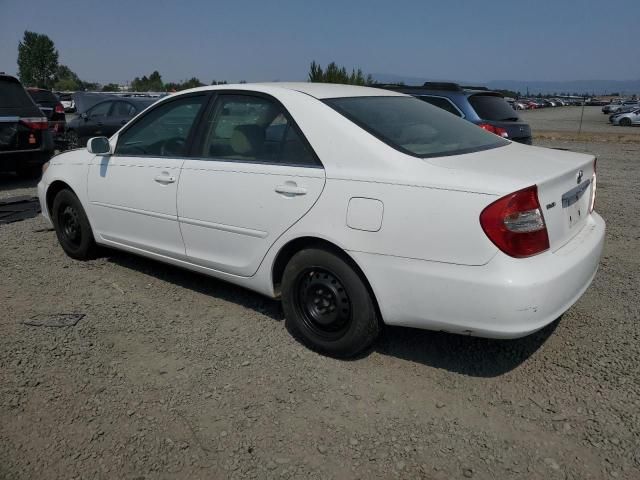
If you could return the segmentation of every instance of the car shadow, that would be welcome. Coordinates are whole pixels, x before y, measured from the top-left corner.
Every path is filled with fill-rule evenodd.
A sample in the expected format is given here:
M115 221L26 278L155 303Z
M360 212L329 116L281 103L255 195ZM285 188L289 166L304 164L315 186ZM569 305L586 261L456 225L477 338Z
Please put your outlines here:
M505 340L491 339L402 327L385 327L383 334L373 349L382 355L390 356L472 377L496 377L511 371L523 363L545 343L558 326L560 318L539 331L522 338Z
M543 345L556 328L560 318L540 331L520 339L506 340L489 339L402 327L385 327L380 338L373 347L353 360L365 358L373 352L383 355L400 359L473 377L495 377L511 371L524 362ZM120 266L140 272L183 288L244 306L260 313L276 321L285 320L280 302L266 297L241 287L194 272L125 252L113 250L105 250L105 258Z
M121 251L104 249L103 258L120 266L143 273L174 285L206 295L241 305L261 313L277 321L283 320L284 316L280 302L269 298L242 287L195 272L140 256Z

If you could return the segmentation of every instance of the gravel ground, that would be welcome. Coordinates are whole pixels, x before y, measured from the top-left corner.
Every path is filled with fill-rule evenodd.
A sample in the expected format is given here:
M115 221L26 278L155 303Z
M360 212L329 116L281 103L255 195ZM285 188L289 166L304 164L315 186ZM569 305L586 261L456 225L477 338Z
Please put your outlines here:
M549 142L545 145L593 152L599 156L597 209L608 222L607 242L600 270L591 288L556 324L522 340L496 341L390 327L372 351L353 361L338 361L314 354L291 339L284 328L279 304L237 287L113 250L98 260L82 263L65 256L41 217L0 226L0 295L3 312L0 318L0 477L13 479L64 478L168 479L173 478L282 478L567 479L640 478L640 336L638 332L640 268L639 144ZM21 324L39 314L80 313L87 315L74 326L58 328ZM33 186L2 176L0 196L34 193Z

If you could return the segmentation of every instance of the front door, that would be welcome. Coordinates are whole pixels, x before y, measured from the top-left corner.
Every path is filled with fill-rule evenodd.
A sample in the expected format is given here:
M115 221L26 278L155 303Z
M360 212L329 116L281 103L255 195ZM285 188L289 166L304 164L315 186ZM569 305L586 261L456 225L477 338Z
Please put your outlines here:
M208 98L206 94L198 94L162 102L118 135L114 154L109 156L95 156L90 167L88 183L88 195L94 232L104 241L175 258L184 258L185 251L177 219L176 196L183 162L189 147L190 135L199 113Z
M193 157L184 161L178 192L178 215L188 258L194 263L224 272L241 276L250 276L255 273L268 250L279 237L309 210L321 194L325 181L324 169L293 120L280 104L268 96L247 94L224 94L219 97L204 122L199 141L194 147Z

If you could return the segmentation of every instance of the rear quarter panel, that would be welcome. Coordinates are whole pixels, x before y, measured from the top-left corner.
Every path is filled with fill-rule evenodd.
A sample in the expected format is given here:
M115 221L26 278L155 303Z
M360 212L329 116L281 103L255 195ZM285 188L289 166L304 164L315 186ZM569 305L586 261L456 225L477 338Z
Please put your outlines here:
M466 265L483 265L493 257L497 250L484 234L479 223L479 216L482 209L497 197L491 195L404 185L331 179L327 179L327 183L319 201L308 214L289 231L281 241L286 241L287 237L318 236L319 231L324 238L335 243L345 250ZM350 228L347 224L347 211L351 198L363 198L379 200L383 205L382 225L378 231L366 231Z

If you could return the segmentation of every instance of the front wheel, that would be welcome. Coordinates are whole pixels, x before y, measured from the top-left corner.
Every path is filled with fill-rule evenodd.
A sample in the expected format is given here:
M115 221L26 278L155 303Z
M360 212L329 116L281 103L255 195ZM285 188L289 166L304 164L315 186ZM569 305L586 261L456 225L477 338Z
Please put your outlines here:
M282 299L286 325L291 334L312 349L336 357L352 357L369 347L379 335L380 327L376 308L371 295L363 280L353 267L339 255L321 248L310 248L299 252L291 258L285 269L282 282Z
M622 126L631 126L632 122L631 119L627 118L622 118L619 123Z
M85 212L79 200L74 193L67 189L62 189L54 198L51 214L56 234L60 244L66 254L72 258L80 260L87 260L95 257L97 249L91 227Z

